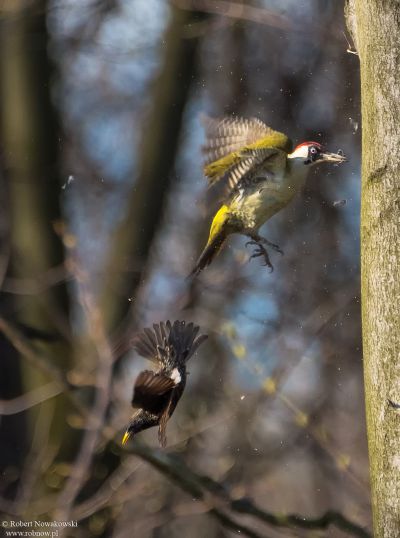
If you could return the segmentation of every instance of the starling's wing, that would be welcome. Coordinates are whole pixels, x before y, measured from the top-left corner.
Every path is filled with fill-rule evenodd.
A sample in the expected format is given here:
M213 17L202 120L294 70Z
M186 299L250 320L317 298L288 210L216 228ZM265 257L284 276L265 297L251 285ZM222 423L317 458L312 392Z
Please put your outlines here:
M146 328L141 332L134 336L131 342L132 347L141 355L146 358L152 361L157 363L159 362L158 345L159 345L158 336L156 332L148 328Z
M208 118L204 120L206 132L206 143L203 149L206 158L204 172L210 185L227 176L230 189L234 188L243 176L268 159L279 153L287 153L291 148L291 142L286 135L272 129L261 121L255 118L248 119L234 118L214 119Z
M154 412L154 408L162 407L163 402L165 404L163 396L169 391L171 391L175 386L174 380L164 374L160 374L147 370L140 373L136 379L132 401L132 406L135 408L140 408Z
M132 347L142 356L156 363L163 363L163 359L165 358L166 348L166 344L171 327L169 320L166 323L162 322L158 324L154 324L152 329L150 328L146 328L132 338L131 343Z

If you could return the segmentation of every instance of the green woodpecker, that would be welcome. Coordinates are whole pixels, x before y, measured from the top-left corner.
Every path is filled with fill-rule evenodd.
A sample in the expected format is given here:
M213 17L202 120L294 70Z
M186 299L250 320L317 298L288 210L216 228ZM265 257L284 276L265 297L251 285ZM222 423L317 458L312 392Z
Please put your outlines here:
M267 266L273 271L266 245L281 253L280 248L258 234L258 229L269 219L288 204L301 189L311 168L316 164L328 162L341 163L347 160L340 150L336 154L324 151L319 143L310 141L301 143L292 152L292 143L285 134L275 131L257 119L226 118L218 119L205 118L204 122L206 131L206 143L203 149L206 157L204 172L211 186L222 180L227 181L223 204L216 213L212 222L208 241L191 274L196 275L211 263L230 234L237 233L247 236L252 240L245 244L255 245L256 249L251 258L262 256Z

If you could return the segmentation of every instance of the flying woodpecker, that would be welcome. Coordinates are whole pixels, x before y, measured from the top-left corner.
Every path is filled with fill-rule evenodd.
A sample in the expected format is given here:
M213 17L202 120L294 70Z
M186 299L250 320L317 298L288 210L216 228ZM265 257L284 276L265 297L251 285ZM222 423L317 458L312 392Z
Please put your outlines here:
M246 119L229 117L220 119L205 118L206 143L203 149L206 158L204 173L210 186L224 180L226 186L223 203L215 215L211 225L208 241L191 274L196 275L209 265L217 254L230 234L237 233L247 236L251 240L245 245L255 245L256 249L251 258L262 256L267 266L273 271L266 246L282 253L278 246L259 235L258 230L265 222L287 205L302 188L310 169L315 165L321 163L342 163L347 159L340 150L336 153L325 152L320 143L310 141L301 143L292 152L292 143L285 134L275 131L256 118Z
M208 336L199 334L199 327L184 321L175 321L172 325L170 321L153 324L153 329L146 328L133 339L132 344L138 353L153 362L157 367L156 371L145 370L140 373L135 381L132 403L133 408L137 409L133 415L122 440L123 446L135 434L153 426L159 426L158 439L162 447L166 447L166 425L184 391L187 376L186 363Z

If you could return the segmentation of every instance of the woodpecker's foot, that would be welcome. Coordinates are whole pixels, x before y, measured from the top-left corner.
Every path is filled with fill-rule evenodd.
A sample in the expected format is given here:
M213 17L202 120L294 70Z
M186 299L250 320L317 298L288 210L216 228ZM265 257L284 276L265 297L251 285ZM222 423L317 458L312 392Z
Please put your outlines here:
M254 253L250 256L249 261L254 258L258 257L263 256L264 258L265 263L263 265L267 266L270 270L272 273L274 269L269 257L268 253L266 249L263 245L256 241L250 241L246 243L246 247L248 245L256 245L257 248L256 248Z
M251 239L253 244L257 244L259 245L261 244L266 245L282 255L284 254L281 248L277 244L273 243L264 237L259 235L260 234L251 231L245 234Z
M270 247L275 251L281 254L282 255L284 254L283 250L278 245L271 242L265 238L264 237L260 237L259 242L261 242L266 245Z

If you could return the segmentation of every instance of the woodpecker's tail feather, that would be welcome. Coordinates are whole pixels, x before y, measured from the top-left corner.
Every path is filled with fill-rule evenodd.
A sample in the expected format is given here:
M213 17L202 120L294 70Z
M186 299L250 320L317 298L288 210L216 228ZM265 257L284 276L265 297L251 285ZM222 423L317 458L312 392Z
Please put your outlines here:
M229 228L229 221L230 215L229 208L224 204L218 211L214 217L210 230L209 239L194 268L188 277L196 276L206 267L212 262L221 249L229 233L228 226Z
M189 277L196 276L204 269L209 265L218 254L221 249L226 238L226 233L221 233L211 241L209 241L197 261L195 266L189 276Z

